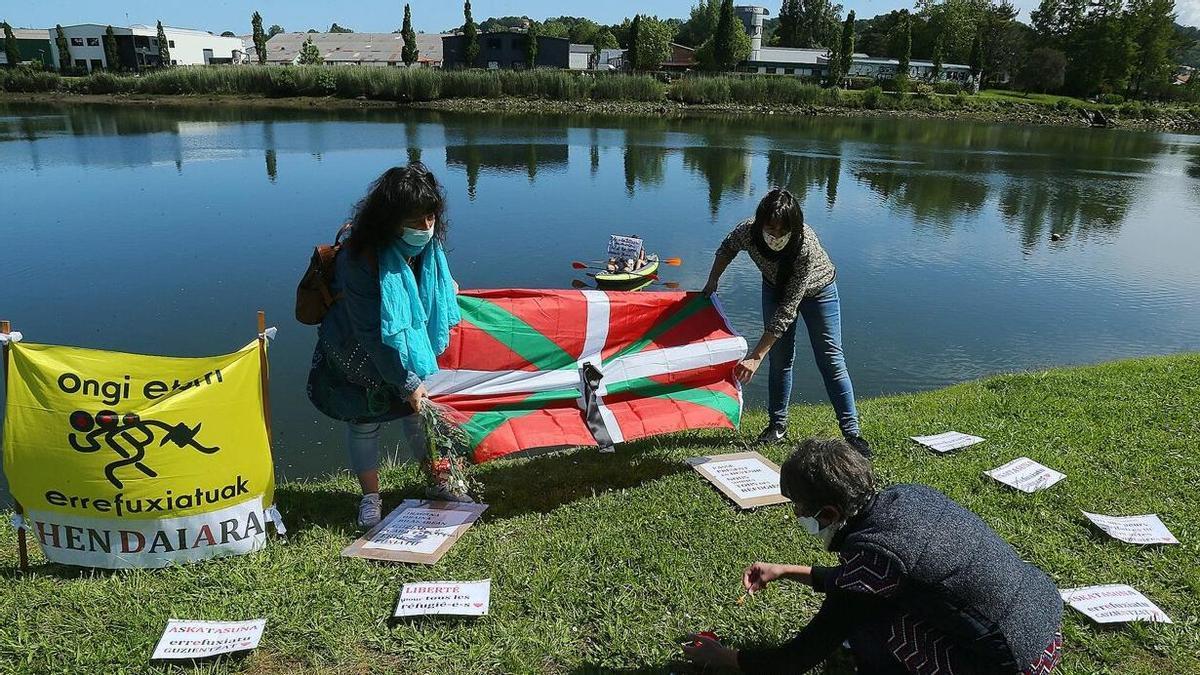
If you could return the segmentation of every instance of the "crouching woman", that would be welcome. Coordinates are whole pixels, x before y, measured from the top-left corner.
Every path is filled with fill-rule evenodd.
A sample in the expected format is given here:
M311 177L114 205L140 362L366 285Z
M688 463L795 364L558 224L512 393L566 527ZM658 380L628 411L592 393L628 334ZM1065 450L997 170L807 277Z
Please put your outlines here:
M1062 643L1061 626L1063 604L1054 583L1038 568L1023 561L1016 551L977 516L930 487L900 484L877 493L870 462L843 440L807 440L781 466L781 492L792 501L801 526L839 556L838 566L822 567L756 562L745 570L742 582L749 593L759 592L774 581L785 579L810 586L825 597L817 614L792 641L775 648L734 650L704 636L693 636L685 651L693 661L755 673L802 673L818 665L846 640L859 672L891 675L941 673L1004 675L1050 673L1059 662Z

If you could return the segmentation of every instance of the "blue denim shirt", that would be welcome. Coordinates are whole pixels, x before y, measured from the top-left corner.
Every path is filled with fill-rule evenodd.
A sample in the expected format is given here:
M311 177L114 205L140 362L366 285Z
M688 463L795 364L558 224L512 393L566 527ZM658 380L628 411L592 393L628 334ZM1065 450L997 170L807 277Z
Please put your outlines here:
M344 247L336 257L332 293L339 298L329 310L320 327L309 380L309 397L319 410L334 418L353 421L375 421L395 418L411 412L402 405L421 384L420 378L405 368L396 350L383 343L381 338L380 293L377 265L366 256L355 255Z

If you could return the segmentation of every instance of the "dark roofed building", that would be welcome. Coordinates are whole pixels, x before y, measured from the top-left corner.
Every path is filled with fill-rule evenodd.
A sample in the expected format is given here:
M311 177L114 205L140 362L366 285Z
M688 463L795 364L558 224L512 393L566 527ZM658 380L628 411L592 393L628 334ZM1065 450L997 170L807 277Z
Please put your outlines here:
M525 31L510 30L482 33L478 34L479 54L474 64L465 64L465 37L460 34L446 35L442 37L444 67L449 68L459 67L496 68L526 68L528 35ZM533 67L545 67L566 69L570 67L571 44L568 39L539 35L536 61Z

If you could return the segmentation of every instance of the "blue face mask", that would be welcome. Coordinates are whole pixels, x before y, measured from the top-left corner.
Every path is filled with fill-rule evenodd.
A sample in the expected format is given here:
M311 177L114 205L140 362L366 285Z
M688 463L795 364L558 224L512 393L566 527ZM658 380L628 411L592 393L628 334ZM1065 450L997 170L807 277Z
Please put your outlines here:
M427 229L418 229L405 227L400 238L407 244L415 247L422 248L428 244L432 239L434 233L433 228Z

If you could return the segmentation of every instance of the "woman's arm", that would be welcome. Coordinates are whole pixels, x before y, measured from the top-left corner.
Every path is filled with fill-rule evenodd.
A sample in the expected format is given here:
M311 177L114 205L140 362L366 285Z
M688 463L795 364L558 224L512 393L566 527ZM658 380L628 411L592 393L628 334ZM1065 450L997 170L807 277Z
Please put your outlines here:
M734 258L732 255L726 255L723 249L717 251L717 253L710 271L708 279L703 291L707 295L711 295L716 292L720 278Z
M775 334L768 331L763 333L756 345L746 357L735 367L734 376L743 384L748 384L778 338Z

